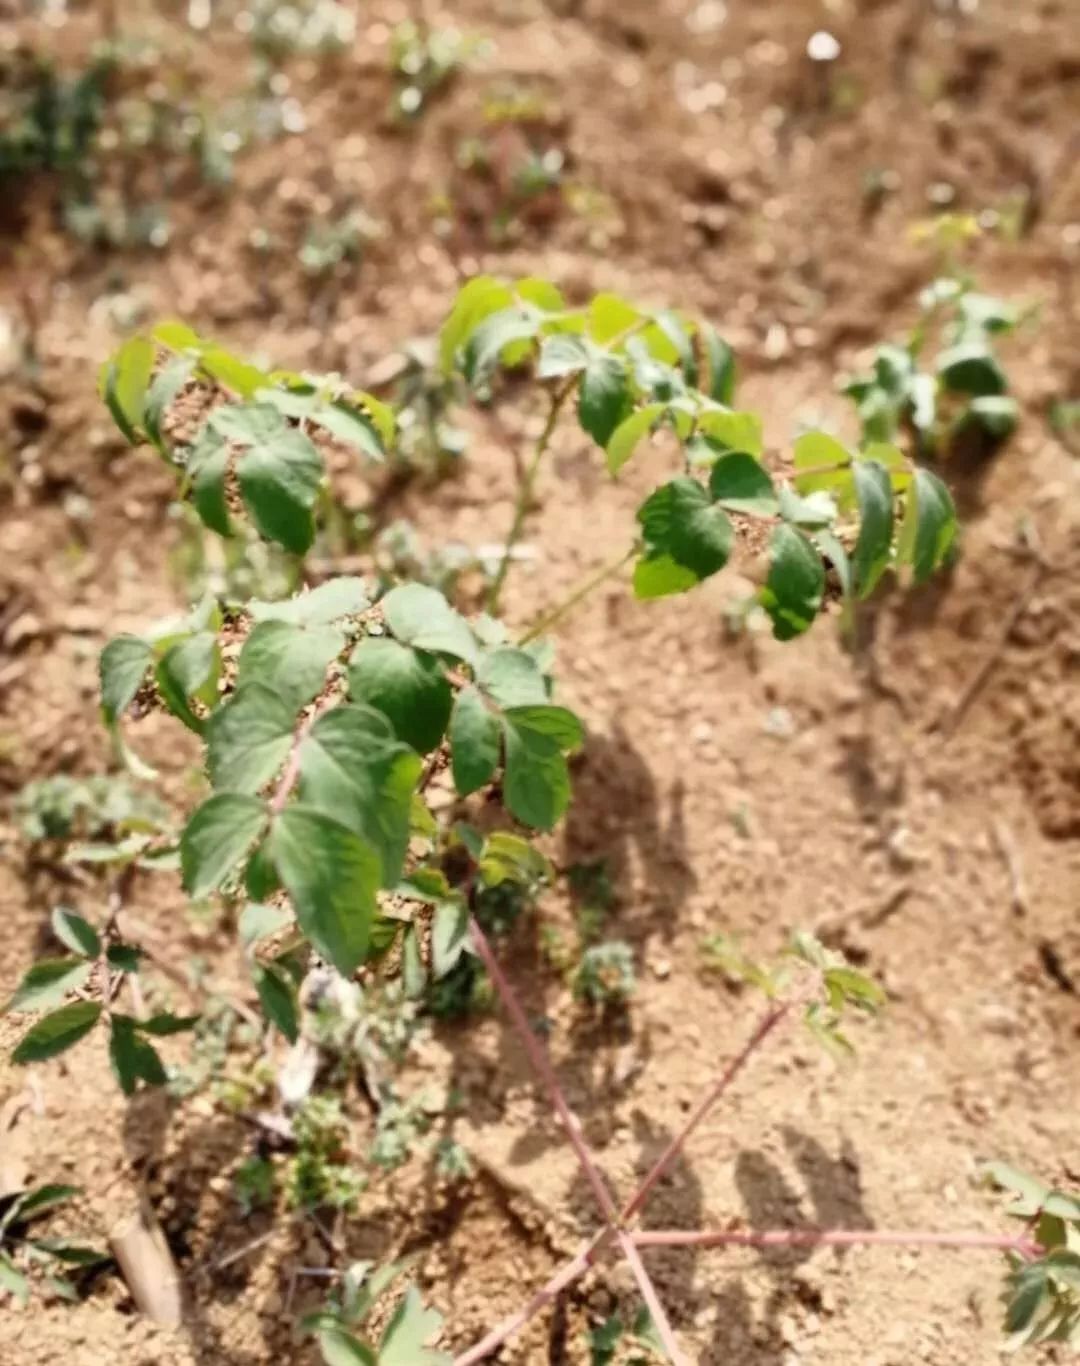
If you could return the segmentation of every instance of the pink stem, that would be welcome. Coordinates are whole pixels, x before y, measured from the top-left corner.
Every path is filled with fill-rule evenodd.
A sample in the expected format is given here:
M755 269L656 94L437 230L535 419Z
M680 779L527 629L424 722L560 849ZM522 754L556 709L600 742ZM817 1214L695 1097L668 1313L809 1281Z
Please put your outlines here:
M635 1194L622 1211L622 1220L629 1220L643 1205L648 1195L686 1143L690 1135L731 1085L740 1071L773 1030L787 1015L792 1007L792 1002L774 1004L762 1018L740 1053L732 1060L691 1113L681 1131L674 1137L654 1164Z
M581 1135L579 1126L569 1107L547 1053L536 1039L517 996L498 963L489 941L474 915L469 921L474 945L512 1022L520 1037L533 1067L546 1086L553 1106L566 1131L579 1162L609 1227L614 1230L616 1238L634 1274L653 1319L657 1333L676 1366L684 1366L686 1359L681 1353L654 1286L629 1236L619 1225L619 1215L606 1183Z
M1028 1257L1041 1256L1045 1250L1038 1244L1024 1237L975 1233L910 1232L883 1230L798 1229L762 1231L692 1231L670 1230L634 1232L628 1236L637 1247L704 1247L735 1246L765 1248L874 1245L914 1247L927 1246L966 1249L983 1249L1016 1252Z
M495 958L491 945L474 915L471 919L471 931L475 947L515 1028L520 1036L531 1064L546 1086L553 1106L568 1136L579 1162L608 1223L613 1225L618 1222L618 1213L606 1184L581 1136L579 1124L570 1109L547 1054L536 1038L514 991Z
M454 1366L472 1366L494 1352L510 1337L516 1333L534 1316L584 1273L592 1264L600 1248L610 1237L610 1230L604 1228L574 1258L563 1266L532 1298L520 1311L505 1320L471 1348L454 1359Z

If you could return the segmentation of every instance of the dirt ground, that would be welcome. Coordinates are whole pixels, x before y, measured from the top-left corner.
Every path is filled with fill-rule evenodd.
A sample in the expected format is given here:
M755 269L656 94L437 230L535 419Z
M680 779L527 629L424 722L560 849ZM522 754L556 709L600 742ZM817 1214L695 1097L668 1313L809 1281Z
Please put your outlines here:
M51 224L45 194L28 194L0 247L0 308L34 327L41 376L0 384L1 786L6 798L36 776L101 772L108 758L96 711L96 654L107 637L175 610L181 591L165 553L179 538L168 472L118 441L94 392L95 373L124 316L172 316L285 364L344 371L359 383L395 344L436 329L458 277L480 270L547 275L576 299L603 288L709 317L739 351L742 405L763 411L769 450L784 451L797 425L826 419L855 436L833 381L869 344L903 330L934 262L908 229L941 206L979 213L1026 198L1028 227L1017 239L989 231L972 251L984 287L1042 307L1006 355L1025 418L1009 445L978 469L949 471L965 524L962 560L946 580L877 605L857 664L827 622L791 646L725 631L725 610L740 588L730 573L683 599L635 605L625 584L610 584L557 632L562 694L590 725L570 817L551 845L559 863L605 858L618 897L609 930L635 947L640 989L621 1028L590 1023L524 931L506 961L532 1012L551 1021L550 1047L573 1108L614 1186L627 1193L754 1022L755 1002L702 970L701 940L721 928L768 954L798 925L815 929L884 981L891 1004L881 1023L859 1030L857 1061L838 1069L793 1031L760 1056L651 1200L651 1226L1000 1227L994 1199L974 1184L978 1162L998 1156L1059 1183L1080 1183L1080 668L1080 466L1045 421L1049 400L1080 394L1080 154L1080 17L1074 0L821 0L462 0L427 15L491 37L494 51L403 134L386 126L388 26L408 15L406 4L359 5L356 45L326 67L303 59L289 68L307 129L238 160L236 184L220 198L198 191L175 210L173 241L163 252L99 255L77 248ZM295 1268L326 1263L321 1243L284 1222L269 1240L218 1270L220 1260L268 1230L265 1216L242 1217L230 1192L232 1171L253 1150L250 1126L201 1097L179 1109L155 1094L124 1105L100 1049L88 1045L28 1076L0 1064L0 1101L27 1099L0 1145L37 1180L76 1180L86 1191L68 1221L97 1238L139 1189L149 1194L174 1247L189 1295L190 1322L176 1335L147 1326L117 1276L100 1277L84 1304L37 1303L0 1313L0 1364L15 1366L246 1366L315 1360L291 1326L319 1293ZM454 1132L474 1158L475 1177L448 1188L409 1168L373 1186L347 1233L351 1256L413 1255L425 1297L447 1316L443 1346L461 1351L544 1281L594 1226L589 1193L502 1019L436 1030L423 1064L465 1097ZM999 1264L993 1253L658 1251L647 1259L683 1344L703 1366L972 1366L999 1360ZM544 206L509 244L489 241L487 189L459 186L462 217L441 234L432 224L458 141L478 128L485 94L506 80L543 97L574 183L593 192L602 214ZM648 456L615 486L577 436L558 438L527 538L535 553L510 582L505 614L521 623L623 544L653 467ZM513 398L498 418L464 416L472 442L459 478L404 493L400 507L427 541L497 542L511 519ZM101 895L33 861L10 822L0 830L0 986L6 994L43 939L51 906ZM506 1363L586 1362L586 1330L635 1297L623 1266L597 1268L502 1352ZM312 206L358 202L385 227L360 264L316 288L285 248L252 258L253 228L289 243ZM187 917L168 877L141 875L135 905L160 954L209 957L225 940ZM153 721L138 737L180 803L194 752ZM19 30L70 54L94 25L85 11L64 31L25 21ZM827 70L805 57L808 37L824 27L842 54ZM955 727L950 712L989 656L995 664ZM203 54L208 81L226 78L226 43ZM1043 566L1018 550L1021 526L1035 533ZM18 1027L0 1020L5 1056Z

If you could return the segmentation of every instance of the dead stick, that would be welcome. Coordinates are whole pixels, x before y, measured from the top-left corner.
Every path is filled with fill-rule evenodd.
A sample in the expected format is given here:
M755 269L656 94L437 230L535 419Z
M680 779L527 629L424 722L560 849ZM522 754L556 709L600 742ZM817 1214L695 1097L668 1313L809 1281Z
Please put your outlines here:
M109 1236L110 1246L138 1310L157 1323L170 1328L177 1328L183 1320L183 1295L179 1273L160 1226L146 1202L141 1200L138 1210L113 1228Z

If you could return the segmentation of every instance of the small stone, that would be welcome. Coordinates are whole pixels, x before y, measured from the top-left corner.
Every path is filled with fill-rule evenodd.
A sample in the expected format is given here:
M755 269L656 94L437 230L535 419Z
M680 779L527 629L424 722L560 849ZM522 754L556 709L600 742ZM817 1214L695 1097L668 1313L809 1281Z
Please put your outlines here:
M672 970L672 966L670 960L663 958L655 959L652 965L652 969L654 974L658 979L663 980L668 978Z

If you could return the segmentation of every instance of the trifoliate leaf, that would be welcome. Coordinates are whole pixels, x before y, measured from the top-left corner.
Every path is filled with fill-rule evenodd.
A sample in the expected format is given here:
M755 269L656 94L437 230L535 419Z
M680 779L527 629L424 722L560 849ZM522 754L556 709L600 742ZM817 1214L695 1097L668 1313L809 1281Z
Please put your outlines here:
M852 558L858 596L863 599L870 595L890 562L894 519L894 506L892 485L888 471L874 460L863 460L855 463L852 470L860 516L859 532Z
M299 626L284 620L266 620L256 624L244 643L238 660L237 689L251 682L261 682L279 696L285 704L295 712L314 699L324 687L328 665L342 650L347 642L344 632L330 625Z
M301 626L328 625L345 617L360 614L372 604L372 585L368 580L355 576L343 576L331 579L315 588L282 601L272 602L253 601L247 605L254 622L273 621L289 622Z
M101 951L101 941L96 931L82 916L70 909L58 906L53 911L51 917L51 925L54 935L70 950L83 957L92 959L98 957Z
M102 707L107 723L114 724L131 703L142 684L153 658L153 649L149 643L133 635L125 634L112 639L103 649L99 664Z
M433 588L417 583L409 583L393 589L381 602L388 628L399 641L430 652L450 655L471 664L476 663L478 647L475 637L464 618L451 607L443 595Z
M632 407L632 398L625 364L620 358L609 353L600 352L590 356L580 382L578 394L578 415L582 428L601 446L606 447L618 427L628 416Z
M129 1096L134 1093L140 1080L151 1086L160 1086L166 1084L167 1078L161 1059L151 1044L136 1032L136 1022L131 1017L113 1012L110 1019L109 1056L112 1070L124 1094Z
M267 817L267 805L256 797L228 792L212 795L193 814L181 835L180 852L184 890L197 901L218 888L232 870L243 860L263 831Z
M726 565L734 543L734 531L729 518L696 481L684 477L673 480L657 489L639 509L637 514L651 555L665 555L700 579L710 576Z
M296 988L289 975L274 965L254 964L253 969L253 979L264 1014L290 1043L295 1043L298 1037L298 1006Z
M422 753L432 750L441 740L450 717L452 693L441 664L435 656L388 639L365 639L359 643L350 658L348 674L350 695L354 700L367 703L388 717L398 737Z
M754 456L741 452L733 451L719 457L712 466L709 481L709 489L713 499L728 510L751 515L764 516L776 515L778 508L777 497L769 474Z
M415 750L395 738L389 722L381 712L362 705L342 705L320 716L305 739L300 749L301 799L307 807L332 816L360 836L380 854L381 884L392 885L399 878L409 838L412 796L423 764Z
M376 908L375 897L380 881L380 854L356 833L319 811L294 803L275 817L271 831L271 845L274 861L293 903L300 928L316 948L344 975L350 975L365 957Z
M452 770L455 786L460 795L466 796L484 786L491 781L499 761L501 745L501 731L498 719L485 703L479 690L471 685L460 690L455 699L449 725L452 760Z
M760 591L759 600L772 619L774 636L780 640L790 639L806 630L820 609L825 585L825 573L819 553L804 534L791 525L781 524L774 529L770 545L770 568L766 584Z
M80 958L39 959L27 970L12 997L4 1009L8 1012L24 1012L42 1009L62 1001L66 994L83 986L89 977L93 964Z
M21 1039L12 1054L12 1061L20 1065L44 1061L59 1055L74 1045L93 1029L103 1010L99 1002L79 1001L63 1007L39 1020Z
M214 788L238 792L254 793L266 784L283 765L291 745L296 713L277 693L259 683L248 683L210 717L205 727L208 771Z

